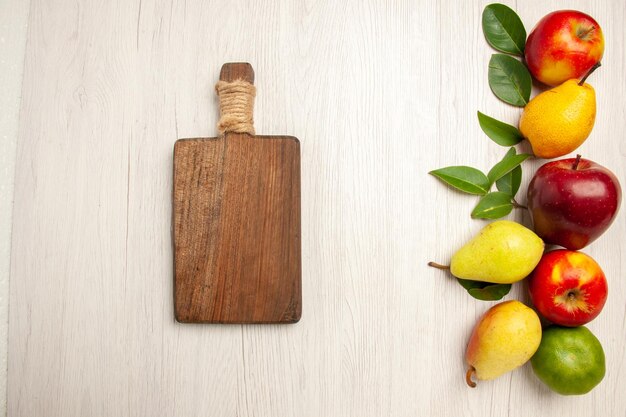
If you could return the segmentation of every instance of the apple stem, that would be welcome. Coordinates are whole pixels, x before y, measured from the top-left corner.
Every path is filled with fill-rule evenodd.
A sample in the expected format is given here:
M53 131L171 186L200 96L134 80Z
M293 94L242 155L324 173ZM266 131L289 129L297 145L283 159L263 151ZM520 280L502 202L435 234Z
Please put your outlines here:
M529 210L528 209L528 207L524 205L520 204L514 199L512 199L511 202L514 208L523 209Z
M466 382L469 387L474 388L476 387L476 383L472 380L472 376L473 376L475 372L475 368L472 366L470 366L466 373Z
M597 69L601 66L601 62L598 62L591 67L591 68L584 76L577 85L582 86L588 77Z
M435 262L431 262L428 262L428 266L443 270L449 270L450 268L449 266L440 264Z
M573 170L577 170L579 163L581 159L581 155L579 154L577 154L576 159L572 167Z

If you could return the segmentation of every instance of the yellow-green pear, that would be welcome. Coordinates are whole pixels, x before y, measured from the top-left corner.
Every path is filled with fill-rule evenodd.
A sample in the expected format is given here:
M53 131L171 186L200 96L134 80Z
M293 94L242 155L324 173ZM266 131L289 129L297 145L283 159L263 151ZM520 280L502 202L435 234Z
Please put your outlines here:
M513 300L500 303L490 308L483 316L473 329L467 348L465 357L469 368L466 374L466 383L474 388L476 384L472 379L473 375L477 380L490 380L519 367L528 361L534 354L540 345L542 333L540 320L536 313L530 308L518 301Z
M453 275L463 279L502 284L514 283L528 276L539 262L542 256L544 248L544 243L534 232L518 223L505 220L499 220L491 223L484 227L477 235L454 254L450 264L450 270Z

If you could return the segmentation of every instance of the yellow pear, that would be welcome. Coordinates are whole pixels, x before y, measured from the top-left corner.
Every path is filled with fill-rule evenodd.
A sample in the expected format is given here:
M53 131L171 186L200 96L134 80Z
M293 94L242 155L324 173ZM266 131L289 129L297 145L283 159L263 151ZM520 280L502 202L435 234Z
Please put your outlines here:
M571 79L556 87L542 93L533 98L526 106L520 118L519 127L522 134L530 142L534 155L540 158L555 158L570 153L580 146L587 138L591 132L594 125L596 113L596 103L595 92L592 86L584 82L588 75L598 67L596 65L580 82L576 79Z
M466 383L472 387L476 385L472 379L473 375L477 380L490 380L519 367L528 361L534 354L540 345L542 333L541 324L538 316L533 310L518 301L513 300L500 303L490 308L475 326L469 340L465 357L469 368L466 374Z
M450 272L458 278L502 284L514 283L528 276L539 262L542 256L544 248L544 243L534 232L518 223L505 220L500 220L491 223L484 227L480 232L453 255L450 265Z

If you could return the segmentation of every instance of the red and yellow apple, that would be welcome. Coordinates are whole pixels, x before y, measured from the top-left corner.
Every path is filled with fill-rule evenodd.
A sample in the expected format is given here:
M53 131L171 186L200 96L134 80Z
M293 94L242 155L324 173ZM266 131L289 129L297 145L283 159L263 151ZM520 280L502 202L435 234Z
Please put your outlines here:
M601 60L604 50L604 37L600 26L593 18L586 14L575 10L563 10L553 12L542 18L528 36L525 47L525 57L527 65L532 75L542 83L552 86L559 85L570 79L583 77L593 66Z
M580 326L593 320L601 311L606 301L608 290L606 278L600 266L589 256L581 252L566 250L555 250L545 254L529 278L528 283L531 299L538 312L547 319L556 324L569 327Z

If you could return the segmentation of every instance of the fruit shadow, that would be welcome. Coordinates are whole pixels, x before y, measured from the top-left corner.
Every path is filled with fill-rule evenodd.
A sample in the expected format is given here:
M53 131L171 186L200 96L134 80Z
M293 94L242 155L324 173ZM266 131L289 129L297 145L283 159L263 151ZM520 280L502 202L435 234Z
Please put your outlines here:
M529 141L528 140L524 140L520 142L518 146L519 146L518 153L525 153L533 155L533 153L531 145Z
M529 382L526 386L531 393L532 391L531 398L539 398L543 400L550 401L553 399L556 394L549 389L546 385L542 383L539 379L534 373L531 364L529 360L520 370L523 375L523 379Z
M533 77L531 77L532 81L532 87L531 92L532 90L531 98L534 98L535 96L551 89L553 87L547 86L549 85L544 84Z
M548 399L552 398L555 394L546 386L539 379L534 373L531 362L529 361L519 370L523 373L523 378L531 382L527 385L532 390L537 397ZM541 322L542 329L544 329L552 323L545 319L536 309L531 300L528 285L527 279L525 279L520 282L522 288L517 298L536 312ZM547 252L556 248L554 245L546 245L545 251Z

